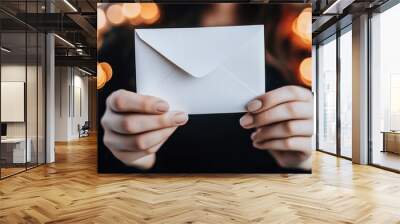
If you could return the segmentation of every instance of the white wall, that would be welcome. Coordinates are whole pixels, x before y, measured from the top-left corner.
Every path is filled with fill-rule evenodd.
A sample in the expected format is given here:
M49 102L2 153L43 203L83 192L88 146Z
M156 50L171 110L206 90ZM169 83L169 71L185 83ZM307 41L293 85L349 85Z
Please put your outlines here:
M31 65L25 66L25 64L11 63L9 64L3 64L1 67L1 81L18 82L24 82L26 85L26 107L24 102L20 112L27 115L27 120L22 122L7 122L7 137L12 138L23 138L27 136L31 143L30 147L32 151L32 161L35 162L37 157L40 163L44 163L44 158L45 142L44 138L45 132L44 128L45 124L44 111L44 98L45 100L43 85L44 87L42 68L41 66ZM9 107L1 107L2 112L7 111L13 109ZM21 94L25 94L23 89ZM39 156L36 156L38 152Z
M70 141L79 137L78 129L78 125L83 125L88 119L88 78L83 76L83 73L74 68L68 67L56 67L56 76L55 107L55 124L56 128L55 137L55 141Z
M56 67L55 70L55 110L54 116L55 114L55 141L67 141L69 138L69 126L68 122L69 112L69 103L68 105L69 98L68 94L69 90L69 82L70 84L68 73L69 75L69 68L65 67Z
M27 106L31 108L27 108L28 132L28 137L31 132L30 129L32 126L32 130L35 130L35 136L36 134L36 122L37 118L36 111L37 102L36 93L36 80L31 77L36 76L36 66L29 66L25 67L25 65L13 64L6 64L1 66L1 81L6 81L4 82L10 81L26 82L25 78L27 70L28 78L28 85L32 88L27 88ZM7 133L9 137L25 137L25 122L12 122L7 124ZM1 108L1 110L7 110L7 108Z

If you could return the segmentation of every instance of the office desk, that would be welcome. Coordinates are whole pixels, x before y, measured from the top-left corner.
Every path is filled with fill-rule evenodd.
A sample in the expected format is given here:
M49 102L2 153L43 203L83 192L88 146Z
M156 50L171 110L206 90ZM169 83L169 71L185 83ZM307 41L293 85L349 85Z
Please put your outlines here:
M380 133L383 133L383 152L390 152L398 154L400 154L400 132L388 131L384 131Z
M24 139L26 138L7 138L5 139L1 139L1 155L2 159L6 161L6 163L22 163L31 162L31 148L32 142L30 138ZM24 146L27 145L27 147ZM26 147L26 152L25 150Z

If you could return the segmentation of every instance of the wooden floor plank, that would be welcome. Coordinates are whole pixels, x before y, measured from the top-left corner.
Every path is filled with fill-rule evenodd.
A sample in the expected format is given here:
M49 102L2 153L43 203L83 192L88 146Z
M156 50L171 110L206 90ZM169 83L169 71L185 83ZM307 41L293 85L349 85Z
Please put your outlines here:
M96 140L94 136L77 141L56 145L56 163L43 166L0 181L0 223L386 223L400 223L400 175L369 166L355 165L348 161L318 152L314 153L313 175L265 175L261 174L247 175L240 174L190 175L96 174Z

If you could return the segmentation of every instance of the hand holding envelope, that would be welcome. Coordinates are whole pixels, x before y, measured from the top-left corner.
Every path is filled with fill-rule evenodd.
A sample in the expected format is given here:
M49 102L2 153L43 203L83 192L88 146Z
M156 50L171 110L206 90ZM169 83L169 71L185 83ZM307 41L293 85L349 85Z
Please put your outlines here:
M251 100L265 93L264 31L263 25L254 25L250 26L213 27L199 28L176 28L154 29L135 29L135 41L136 79L137 93L159 97L165 100L169 103L171 110L185 111L190 114L201 114L245 112L245 105Z
M268 150L282 167L297 167L309 169L310 165L313 108L312 95L308 89L294 86L287 86L265 93L263 26L241 26L237 27L190 28L180 29L157 29L135 30L137 93L119 89L107 98L107 109L102 119L104 130L104 143L116 157L127 165L149 170L155 163L155 154L179 126L185 125L188 120L187 113L196 114L248 112L239 120L244 129L257 129L251 136L253 147L262 150Z

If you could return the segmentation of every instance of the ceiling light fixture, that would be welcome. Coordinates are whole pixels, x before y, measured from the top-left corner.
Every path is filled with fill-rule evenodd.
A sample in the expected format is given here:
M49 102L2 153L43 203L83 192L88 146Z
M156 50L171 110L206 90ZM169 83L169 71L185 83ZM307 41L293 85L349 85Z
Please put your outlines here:
M322 14L324 15L328 15L330 14L335 15L342 14L344 9L346 8L354 2L356 0L336 0L336 1L332 3L329 7L324 10Z
M56 34L53 35L63 42L73 48L76 48L76 46L70 42L60 36Z
M79 70L84 73L90 76L94 75L93 74L83 69L78 67L78 71Z
M67 0L63 0L65 4L67 4L73 11L78 12L78 10Z
M7 53L10 53L12 51L4 47L1 47L1 49L0 47L1 51L3 51Z

